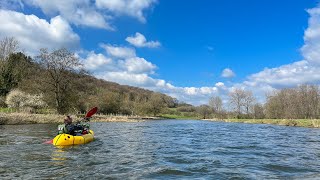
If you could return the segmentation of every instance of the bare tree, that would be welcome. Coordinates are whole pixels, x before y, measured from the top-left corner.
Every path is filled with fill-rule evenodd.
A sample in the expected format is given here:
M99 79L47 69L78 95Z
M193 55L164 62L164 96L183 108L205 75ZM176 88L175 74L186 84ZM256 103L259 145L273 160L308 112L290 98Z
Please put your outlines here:
M317 110L318 112L319 100L319 90L317 86L313 85L302 85L297 88L298 97L298 102L300 113L301 118L316 118L318 113Z
M246 114L249 115L250 113L250 111L253 107L255 101L255 97L253 95L252 91L245 91L243 103L245 110Z
M9 57L9 55L17 51L19 47L19 43L18 42L15 38L11 37L6 37L1 40L0 41L0 61L3 60L4 60Z
M244 105L244 101L246 97L246 93L243 89L239 89L237 88L235 89L231 92L229 94L229 101L230 105L234 110L237 114L238 119L242 113L242 110Z
M223 111L223 106L222 99L218 96L214 96L210 98L209 101L209 105L212 109L214 113L219 113Z
M40 55L36 57L39 63L45 70L44 78L43 82L47 85L45 89L50 91L54 94L55 100L55 105L58 113L62 114L67 112L70 107L70 100L71 94L73 90L71 88L73 83L70 72L76 72L77 68L81 67L81 65L78 58L75 57L75 55L64 48L62 48L49 53L47 49L40 49Z
M196 108L198 113L200 114L202 119L204 119L208 118L209 114L211 113L210 108L208 105L201 105Z
M279 118L283 118L284 107L283 102L278 96L278 92L274 91L276 92L270 93L272 94L267 95L266 99L267 99L265 106L265 113L267 118L275 119Z
M271 96L267 97L267 101L265 106L266 114L267 118L283 118L294 119L301 118L305 119L312 118L319 118L319 104L320 106L319 97L319 91L318 86L314 85L302 85L296 88L290 88L284 89L274 92Z
M257 104L254 104L253 109L253 118L258 119L263 119L265 117L264 110L263 106L259 103L255 103Z

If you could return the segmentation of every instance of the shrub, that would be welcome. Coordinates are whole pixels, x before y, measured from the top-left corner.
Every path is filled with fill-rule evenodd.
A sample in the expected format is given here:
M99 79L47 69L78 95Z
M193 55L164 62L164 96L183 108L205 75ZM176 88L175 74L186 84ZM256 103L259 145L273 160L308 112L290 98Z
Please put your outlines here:
M34 109L38 109L46 107L47 105L43 100L43 95L41 94L32 95L28 94L27 97L26 106L30 107Z
M6 98L6 104L11 108L15 108L19 110L22 108L31 111L33 110L42 108L46 106L46 104L43 100L43 96L42 94L38 94L34 95L28 94L16 89L17 90L13 90L10 92L9 93Z
M23 92L19 90L13 90L10 92L9 93L6 98L6 104L11 108L15 108L19 109L24 106L25 106L28 98L26 93Z

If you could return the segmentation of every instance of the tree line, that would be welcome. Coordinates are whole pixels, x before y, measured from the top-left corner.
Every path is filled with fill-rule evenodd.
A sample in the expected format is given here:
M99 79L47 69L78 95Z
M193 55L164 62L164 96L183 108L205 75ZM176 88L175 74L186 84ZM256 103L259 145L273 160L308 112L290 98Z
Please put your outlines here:
M220 96L214 96L210 98L207 104L201 105L196 107L185 103L179 103L175 111L167 112L167 114L174 114L178 116L196 117L203 119L213 118L218 119L225 119L229 118L234 119L307 119L320 119L320 91L318 85L300 85L299 87L287 88L273 91L266 95L264 104L258 102L256 97L253 95L252 91L239 88L235 89L229 93L224 103Z

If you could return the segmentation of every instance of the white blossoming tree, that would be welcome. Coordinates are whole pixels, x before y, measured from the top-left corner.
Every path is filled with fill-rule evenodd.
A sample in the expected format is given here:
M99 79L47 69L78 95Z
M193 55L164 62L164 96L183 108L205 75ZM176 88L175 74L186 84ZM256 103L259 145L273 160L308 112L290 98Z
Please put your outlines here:
M13 90L7 95L6 100L6 104L7 104L9 108L15 108L19 110L21 108L26 104L27 98L27 94L19 90Z
M46 107L47 105L43 100L43 94L30 95L30 93L27 97L26 106L31 107L33 109L38 109Z
M17 90L13 90L10 92L9 93L6 98L6 103L9 108L15 108L20 111L22 108L25 109L31 108L31 110L35 110L38 109L43 108L47 105L46 104L43 100L43 95L41 94L34 95L28 94L22 91L15 89Z

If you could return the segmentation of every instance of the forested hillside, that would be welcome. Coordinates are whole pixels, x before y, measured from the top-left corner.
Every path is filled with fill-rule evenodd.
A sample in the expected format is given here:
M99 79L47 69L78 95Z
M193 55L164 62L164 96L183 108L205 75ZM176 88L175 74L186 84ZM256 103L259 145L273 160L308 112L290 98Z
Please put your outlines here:
M98 106L100 113L111 114L144 115L157 115L164 107L175 107L177 103L176 99L163 94L154 92L140 88L122 85L95 78L83 69L79 60L75 57L73 53L66 49L60 49L50 52L45 49L41 49L39 54L34 59L23 53L18 51L18 42L13 38L6 38L0 41L0 87L1 107L11 107L22 110L36 111L43 108L52 109L61 114L72 112L83 112L94 106Z

